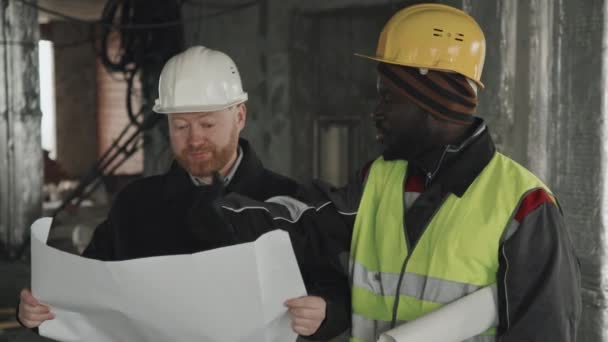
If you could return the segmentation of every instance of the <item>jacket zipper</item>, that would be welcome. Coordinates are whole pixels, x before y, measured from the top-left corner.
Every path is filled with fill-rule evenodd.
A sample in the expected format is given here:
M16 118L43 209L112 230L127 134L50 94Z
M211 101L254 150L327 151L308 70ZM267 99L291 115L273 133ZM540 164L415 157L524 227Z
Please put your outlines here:
M407 227L404 226L404 232L405 238L408 254L404 260L400 273L398 283L395 291L395 299L393 309L391 324L391 330L395 327L397 319L397 311L399 303L400 298L399 294L406 267L410 258L413 254L414 250L424 234L430 223L434 218L443 205L448 196L446 193L443 197L439 205L435 210L426 224L421 233L420 236L414 245L412 247L406 229ZM405 226L405 218L404 220L404 224ZM404 206L405 208L405 201Z
M408 249L408 254L403 262L396 290L391 323L391 329L395 327L396 323L397 313L400 298L399 293L406 267L410 258L413 253L416 246L425 232L427 228L443 205L449 194L445 194L442 199L440 205L435 210L433 214L426 224L419 238L414 246L411 246L405 226L404 227L405 242ZM428 188L432 180L438 172L448 152L458 152L472 141L478 136L485 131L486 128L485 123L474 132L472 136L465 140L460 146L456 147L449 145L447 145L442 154L436 168L433 172L430 172L423 170L425 174L425 188ZM405 184L408 176L406 171L406 176L404 180L403 189L405 189ZM404 215L404 226L405 224L405 213ZM405 208L405 201L404 203L404 210Z

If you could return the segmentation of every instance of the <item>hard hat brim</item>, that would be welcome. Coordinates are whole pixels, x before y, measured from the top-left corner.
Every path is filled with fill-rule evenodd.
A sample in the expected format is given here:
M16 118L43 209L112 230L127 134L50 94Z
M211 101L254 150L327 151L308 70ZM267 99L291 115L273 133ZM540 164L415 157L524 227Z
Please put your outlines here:
M247 101L248 97L245 92L240 98L236 100L226 104L222 104L212 105L214 104L206 105L178 106L174 107L163 107L157 103L153 108L153 111L160 114L185 113L207 112L211 112L218 111L234 106Z
M355 56L360 57L367 59L389 64L406 66L410 67L419 68L423 68L431 70L436 70L446 72L455 72L450 70L438 68L433 68L426 65L421 65L413 63L407 65L391 60L376 56L372 56L356 53L354 53ZM482 89L486 88L481 81L479 81L472 79L470 80L474 82Z

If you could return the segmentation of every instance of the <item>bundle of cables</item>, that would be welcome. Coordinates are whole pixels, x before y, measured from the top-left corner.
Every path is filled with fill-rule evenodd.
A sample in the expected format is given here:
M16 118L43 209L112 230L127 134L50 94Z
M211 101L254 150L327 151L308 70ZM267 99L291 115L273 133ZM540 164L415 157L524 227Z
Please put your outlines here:
M119 72L123 74L127 84L126 104L128 116L132 123L141 128L143 121L138 119L147 106L144 102L138 110L133 109L134 80L138 72L145 66L156 66L161 65L171 56L183 48L183 28L181 18L181 3L175 0L170 1L164 0L108 0L104 8L101 20L100 59L105 67L110 72ZM118 41L120 45L118 49L112 46L116 40L114 35L118 35Z

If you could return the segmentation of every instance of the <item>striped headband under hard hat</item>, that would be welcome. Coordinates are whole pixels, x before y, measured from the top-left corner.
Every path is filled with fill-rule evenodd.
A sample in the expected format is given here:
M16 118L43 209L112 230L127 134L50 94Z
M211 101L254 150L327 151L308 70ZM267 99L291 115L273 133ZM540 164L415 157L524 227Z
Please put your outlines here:
M473 121L477 106L477 96L476 91L463 75L453 73L431 70L424 74L417 68L383 63L379 63L378 72L385 77L398 88L411 100L437 118L451 122L465 124Z

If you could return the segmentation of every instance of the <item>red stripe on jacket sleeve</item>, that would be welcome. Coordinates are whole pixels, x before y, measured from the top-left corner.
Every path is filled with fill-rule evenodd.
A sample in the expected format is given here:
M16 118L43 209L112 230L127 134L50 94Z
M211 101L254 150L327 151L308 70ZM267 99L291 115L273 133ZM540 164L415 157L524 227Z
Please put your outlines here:
M543 189L538 189L531 192L526 195L521 204L516 215L515 214L515 219L520 222L530 213L544 203L548 202L554 204L555 202L553 198Z

